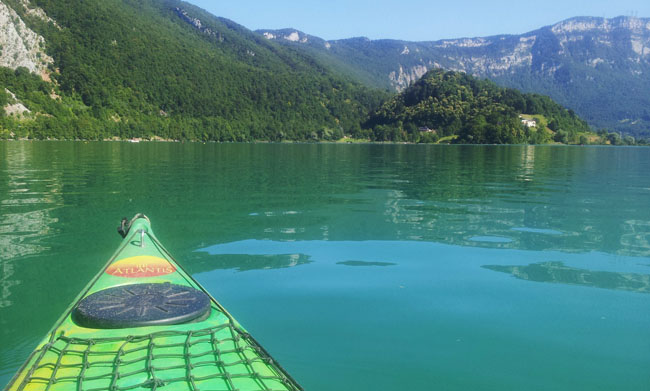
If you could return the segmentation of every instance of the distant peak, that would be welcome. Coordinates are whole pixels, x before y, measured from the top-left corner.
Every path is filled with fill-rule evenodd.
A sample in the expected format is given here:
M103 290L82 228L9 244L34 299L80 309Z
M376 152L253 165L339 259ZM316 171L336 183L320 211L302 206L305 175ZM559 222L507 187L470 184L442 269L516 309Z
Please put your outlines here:
M551 26L552 32L575 32L595 30L611 31L612 29L619 28L625 28L631 30L650 30L650 18L641 18L630 16L620 16L613 18L594 17L584 16L575 17L562 21Z

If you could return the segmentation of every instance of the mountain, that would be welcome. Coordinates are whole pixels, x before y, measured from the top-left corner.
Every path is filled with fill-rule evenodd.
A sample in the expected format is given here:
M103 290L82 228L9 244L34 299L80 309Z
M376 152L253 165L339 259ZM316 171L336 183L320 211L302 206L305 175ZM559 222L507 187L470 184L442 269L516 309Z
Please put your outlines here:
M227 19L217 17L199 8L178 0L0 0L0 102L0 138L87 139L133 138L214 141L336 140L346 136L376 140L431 142L441 137L453 137L458 141L480 143L548 142L550 138L564 142L577 142L584 125L570 112L544 97L523 95L459 73L429 72L422 85L417 83L399 95L361 85L360 79L372 86L372 77L357 64L342 62L327 54L328 42L286 31L281 33L290 46L275 42L273 36L255 33ZM369 47L349 57L369 61L374 42L360 38L346 41L352 46ZM539 131L524 127L521 120L536 121ZM419 127L435 129L437 133L421 134Z
M270 41L230 20L219 18L185 2L173 0L111 0L93 1L57 0L1 0L0 8L0 108L0 137L90 139L143 137L148 138L231 141L254 140L303 140L341 138L344 133L357 130L371 108L376 107L386 95L345 79L306 54Z
M619 17L611 19L588 17L577 17L521 35L503 35L480 38L467 38L422 42L412 42L396 40L372 40L361 38L326 41L292 29L280 30L259 30L258 33L268 39L306 52L328 65L369 86L401 91L424 75L429 70L437 68L464 72L480 78L488 78L503 86L548 95L563 105L572 108L595 128L604 128L639 136L650 136L650 18Z
M573 111L565 109L546 96L531 94L523 94L516 90L500 87L488 80L480 80L465 73L435 69L430 71L399 94L386 102L371 114L364 128L369 130L368 136L374 140L387 141L434 142L443 137L452 142L486 144L547 143L552 140L567 143L588 143L589 126L577 117Z

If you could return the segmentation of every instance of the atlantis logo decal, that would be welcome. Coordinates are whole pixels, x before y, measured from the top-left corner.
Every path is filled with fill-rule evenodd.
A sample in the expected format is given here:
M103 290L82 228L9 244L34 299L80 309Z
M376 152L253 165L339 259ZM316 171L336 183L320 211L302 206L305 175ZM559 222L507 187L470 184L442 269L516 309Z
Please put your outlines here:
M170 274L176 271L176 268L166 260L160 257L148 256L136 256L122 259L112 264L106 269L106 273L114 276L131 278L160 276Z

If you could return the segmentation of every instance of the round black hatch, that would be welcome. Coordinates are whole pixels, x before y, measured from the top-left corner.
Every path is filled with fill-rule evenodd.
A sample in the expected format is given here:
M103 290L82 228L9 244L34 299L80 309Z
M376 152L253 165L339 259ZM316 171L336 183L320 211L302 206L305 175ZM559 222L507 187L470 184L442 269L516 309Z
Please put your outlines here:
M208 315L210 311L210 299L206 294L194 288L168 283L146 283L120 286L106 289L93 293L79 302L73 311L73 320L82 327L95 328L123 328L162 325L180 324L201 318Z

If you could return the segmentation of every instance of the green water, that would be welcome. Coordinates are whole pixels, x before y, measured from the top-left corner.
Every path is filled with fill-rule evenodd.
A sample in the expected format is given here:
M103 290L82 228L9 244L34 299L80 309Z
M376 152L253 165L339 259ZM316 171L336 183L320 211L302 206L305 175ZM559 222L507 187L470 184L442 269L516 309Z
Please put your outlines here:
M650 149L603 147L216 144L36 142L0 142L0 386L5 384L71 300L104 263L121 240L115 230L120 218L144 211L151 219L157 235L182 264L240 321L307 390L650 390Z

